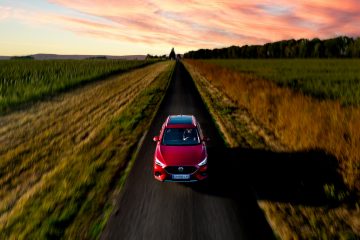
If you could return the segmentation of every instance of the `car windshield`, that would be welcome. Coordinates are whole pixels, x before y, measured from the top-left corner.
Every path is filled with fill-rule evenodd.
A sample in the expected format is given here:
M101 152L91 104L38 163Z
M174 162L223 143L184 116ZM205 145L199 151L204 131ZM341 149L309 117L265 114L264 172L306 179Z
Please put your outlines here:
M164 134L162 140L162 144L165 145L177 146L188 145L195 145L200 144L200 140L198 132L196 128L167 128L164 130Z

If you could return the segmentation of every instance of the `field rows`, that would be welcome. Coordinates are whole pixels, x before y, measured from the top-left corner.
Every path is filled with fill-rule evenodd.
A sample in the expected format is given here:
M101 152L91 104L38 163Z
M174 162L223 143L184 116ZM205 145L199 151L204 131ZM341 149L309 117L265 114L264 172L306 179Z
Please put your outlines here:
M98 141L99 135L123 110L136 96L154 82L160 74L170 67L168 63L158 63L104 81L96 82L71 92L63 94L47 102L41 102L28 109L16 112L0 117L0 209L0 230L7 226L9 220L21 212L22 206L46 186L46 179L51 179L52 175L59 174L65 166L70 166L78 160L74 157L83 150L86 144L93 141ZM102 141L99 141L99 146L94 146L101 148Z
M265 79L275 82L278 86L287 87L304 94L324 100L330 99L334 100L338 100L344 105L360 105L360 59L256 59L238 59L236 60L205 60L206 63L218 65L238 72L244 75L244 77L258 79Z
M137 61L115 60L51 60L37 61L15 60L5 60L0 62L0 113L8 110L20 104L35 100L38 100L47 96L56 94L56 93L67 90L75 86L114 74L145 66L155 62L151 61Z
M359 122L360 110L355 107L345 107L334 101L319 101L289 89L278 87L274 83L201 61L189 61L185 63L213 117L218 125L226 143L232 148L248 149L253 155L240 155L241 162L249 175L247 176L258 197L258 202L277 236L282 239L357 239L360 235L359 220L360 212L358 207L359 197L359 143Z

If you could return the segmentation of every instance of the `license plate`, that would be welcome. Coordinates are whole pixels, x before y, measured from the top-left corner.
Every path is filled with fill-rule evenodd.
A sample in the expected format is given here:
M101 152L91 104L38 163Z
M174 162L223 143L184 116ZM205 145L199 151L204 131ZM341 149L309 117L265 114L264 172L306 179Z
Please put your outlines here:
M190 179L190 175L188 174L173 174L172 177L172 179L181 180L183 180Z

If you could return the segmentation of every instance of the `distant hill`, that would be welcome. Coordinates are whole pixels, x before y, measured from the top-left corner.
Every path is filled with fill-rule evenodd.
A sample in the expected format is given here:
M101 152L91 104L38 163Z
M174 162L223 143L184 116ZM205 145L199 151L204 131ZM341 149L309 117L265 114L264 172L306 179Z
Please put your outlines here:
M85 59L102 59L106 57L106 59L115 59L134 60L144 60L146 57L146 55L129 55L123 56L103 55L67 55L49 54L36 54L32 55L26 55L36 60L41 60L60 59L80 59L78 60ZM0 60L4 60L12 58L14 56L0 56Z

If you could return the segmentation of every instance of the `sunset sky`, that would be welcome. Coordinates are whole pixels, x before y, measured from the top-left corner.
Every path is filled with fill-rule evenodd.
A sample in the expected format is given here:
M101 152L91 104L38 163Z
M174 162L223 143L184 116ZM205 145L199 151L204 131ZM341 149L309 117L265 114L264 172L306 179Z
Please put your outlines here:
M189 0L40 0L0 0L0 55L23 55L40 53L126 55L139 54L168 54L173 46L178 54L201 48L218 48L232 45L259 44L287 39L311 38L318 37L322 39L345 35L353 37L360 36L360 0L275 0L270 1L262 0L229 1Z

